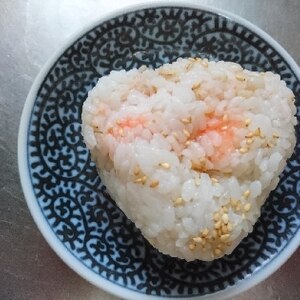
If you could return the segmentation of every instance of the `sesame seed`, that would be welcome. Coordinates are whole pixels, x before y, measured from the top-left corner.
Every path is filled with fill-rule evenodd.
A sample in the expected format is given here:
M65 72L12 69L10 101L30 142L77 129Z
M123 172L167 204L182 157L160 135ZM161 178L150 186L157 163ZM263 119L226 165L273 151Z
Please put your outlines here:
M241 210L241 206L240 202L238 202L235 209L236 209L237 212Z
M189 62L185 67L188 72L193 66L195 64L193 62Z
M248 148L244 147L241 147L239 150L239 152L243 154L248 152L249 151Z
M205 59L200 61L201 63L204 67L208 67L208 61L209 60Z
M230 201L230 203L233 207L237 205L238 202L239 201L233 198L231 198Z
M214 253L216 256L220 256L222 253L222 251L218 248L217 247L214 251Z
M231 236L229 234L225 234L220 237L221 241L225 241Z
M215 238L216 238L218 234L216 229L215 228L212 232L212 237Z
M249 132L245 137L246 138L251 138L255 135L254 134L253 132Z
M244 205L244 211L246 212L250 211L251 207L251 205L252 204L248 203Z
M182 117L181 122L186 125L191 123L191 117L187 118L183 118Z
M119 134L120 136L124 136L124 131L121 127L119 130Z
M220 220L216 222L214 226L215 229L219 229L221 226L221 221Z
M246 79L244 75L240 74L236 74L235 78L239 81L245 81Z
M185 142L185 146L189 146L191 143L191 141L189 140Z
M150 187L153 188L157 187L159 185L159 181L158 180L154 180L150 183Z
M178 139L178 133L176 132L172 132L172 135L176 138Z
M224 122L228 121L228 115L226 114L224 114L222 119Z
M227 224L227 228L228 232L231 232L233 228L232 229L232 224L230 222Z
M196 243L201 243L202 242L202 238L200 237L197 237L193 238L193 241Z
M200 88L201 84L200 82L196 83L192 86L192 89L193 91Z
M134 182L135 183L140 183L144 184L146 180L146 176L142 176L144 177L137 178Z
M207 236L209 232L207 228L205 228L202 232L202 237L206 237Z
M146 183L147 177L148 176L143 176L141 179L141 183L144 184Z
M224 130L223 131L228 129L228 126L224 126L220 128L222 129L220 130Z
M246 143L247 145L251 145L254 141L253 138L247 138Z
M189 248L192 252L196 247L196 245L194 244L189 244Z
M245 120L245 125L246 127L249 126L250 122L251 124L251 118L250 120L249 118Z
M226 213L228 212L228 208L226 206L222 206L223 212Z
M246 192L245 190L243 194L245 198L248 198L249 197L251 192L249 191L251 190L246 190Z
M158 165L165 169L170 169L170 164L166 162L162 162L164 163L161 163Z
M222 221L226 224L228 224L229 218L228 214L223 214L222 217Z
M175 207L178 206L184 205L183 204L184 202L182 197L180 197L176 198L173 202Z
M261 129L259 127L254 131L253 135L255 136L259 136L257 137L261 136Z
M213 177L211 177L211 181L214 183L218 183L218 179L217 179Z
M220 218L220 217L219 213L215 213L213 218L215 219L213 220L217 222Z
M227 225L222 225L221 230L222 233L224 234L228 233Z
M185 129L184 128L183 132L188 139L190 137L190 133Z
M279 138L279 134L278 134L274 132L272 136L274 137L272 138Z
M141 170L139 166L135 166L133 172L135 176L138 176L140 174Z
M117 120L116 123L118 125L122 125L122 121L121 120Z

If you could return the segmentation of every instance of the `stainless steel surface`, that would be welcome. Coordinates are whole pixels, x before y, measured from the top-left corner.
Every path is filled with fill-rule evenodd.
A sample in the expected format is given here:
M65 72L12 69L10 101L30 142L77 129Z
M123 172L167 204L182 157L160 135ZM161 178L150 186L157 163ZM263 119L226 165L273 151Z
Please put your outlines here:
M117 299L87 283L64 264L49 247L33 222L26 205L19 182L17 164L17 133L20 115L27 94L34 79L41 67L48 58L71 34L85 25L117 8L140 2L136 0L121 1L73 0L0 0L0 126L1 130L0 141L0 170L1 174L0 189L0 264L1 268L0 279L0 299ZM263 0L244 1L240 0L208 0L198 2L222 8L240 15L262 28L277 40L293 57L298 64L300 63L300 0L281 1ZM234 298L235 300L250 299L300 299L300 250L298 250L283 267L268 279L250 290Z

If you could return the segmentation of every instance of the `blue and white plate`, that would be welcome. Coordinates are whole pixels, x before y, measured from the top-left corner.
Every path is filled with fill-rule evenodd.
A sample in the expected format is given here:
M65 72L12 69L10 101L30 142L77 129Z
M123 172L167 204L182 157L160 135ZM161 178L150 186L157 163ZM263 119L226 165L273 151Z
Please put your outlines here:
M212 262L188 262L161 254L146 241L132 222L128 220L109 195L97 174L81 135L81 109L88 92L96 83L98 78L113 70L128 69L146 64L155 67L167 62L174 61L177 57L194 56L208 57L209 59L234 61L251 70L264 71L268 70L278 73L296 95L298 106L300 99L300 69L286 51L264 32L241 18L213 9L180 2L172 5L168 2L157 6L137 6L125 12L120 12L101 20L79 35L48 62L36 79L26 101L20 125L18 150L20 175L25 196L32 215L39 228L54 251L76 272L97 286L116 295L131 299L207 297L227 297L239 293L263 280L283 264L299 245L300 235L300 161L299 126L297 132L298 142L293 156L290 160L275 191L271 193L251 234L245 238L232 254Z

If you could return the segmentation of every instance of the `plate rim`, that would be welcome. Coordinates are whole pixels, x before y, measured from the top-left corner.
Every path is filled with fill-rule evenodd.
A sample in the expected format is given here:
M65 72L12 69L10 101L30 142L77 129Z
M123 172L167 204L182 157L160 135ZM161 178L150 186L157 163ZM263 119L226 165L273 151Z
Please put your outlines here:
M245 19L235 14L219 8L207 5L200 4L195 1L175 0L171 1L165 0L153 1L149 3L147 0L143 0L138 4L127 5L123 8L114 10L104 16L97 19L71 35L54 53L43 66L34 80L27 97L22 111L18 133L18 166L20 179L23 192L28 208L35 223L50 247L71 269L87 281L111 294L129 299L174 299L174 297L156 296L144 294L126 288L118 285L96 274L70 253L52 230L44 216L39 206L33 191L30 179L30 174L27 162L28 128L30 121L31 115L39 89L49 71L62 54L77 40L97 26L111 19L127 13L149 8L168 7L177 7L197 9L217 14L233 21L251 30L272 46L286 61L300 82L300 68L287 51L275 40L268 34L257 26ZM214 293L201 296L192 296L189 298L198 299L211 299L232 297L245 291L253 287L264 280L271 275L284 264L300 245L300 229L290 241L272 261L256 273L234 285Z

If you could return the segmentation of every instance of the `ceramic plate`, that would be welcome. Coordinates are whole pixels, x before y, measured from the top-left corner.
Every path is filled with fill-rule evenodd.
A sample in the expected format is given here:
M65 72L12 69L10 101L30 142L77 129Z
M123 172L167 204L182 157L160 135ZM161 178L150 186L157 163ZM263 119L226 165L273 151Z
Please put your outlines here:
M145 65L157 67L164 63L174 61L177 57L198 56L216 60L234 61L251 70L264 71L268 70L278 73L296 95L298 106L300 98L299 68L289 55L272 38L250 23L227 13L179 2L175 5L165 4L156 7L144 6L135 7L125 12L120 12L100 21L78 35L47 64L36 80L27 99L21 121L19 137L19 158L20 174L25 195L31 212L39 228L51 246L66 263L82 276L97 286L117 295L127 298L142 299L158 296L169 298L204 296L229 296L245 290L264 279L280 266L299 245L300 207L300 150L298 141L294 155L289 161L278 186L270 195L251 234L243 240L231 255L211 262L194 261L188 262L161 254L146 241L132 222L128 220L109 195L97 174L81 135L81 109L88 92L96 83L98 78L113 70L128 69ZM299 139L299 127L296 135Z

